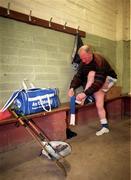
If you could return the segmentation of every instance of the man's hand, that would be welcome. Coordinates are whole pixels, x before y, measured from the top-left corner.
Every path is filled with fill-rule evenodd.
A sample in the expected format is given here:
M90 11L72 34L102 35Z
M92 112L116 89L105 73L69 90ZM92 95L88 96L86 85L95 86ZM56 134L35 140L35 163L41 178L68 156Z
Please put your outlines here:
M69 88L68 95L70 97L74 96L74 89L72 87L70 90Z
M76 96L76 100L81 101L86 98L86 94L84 93L80 93Z

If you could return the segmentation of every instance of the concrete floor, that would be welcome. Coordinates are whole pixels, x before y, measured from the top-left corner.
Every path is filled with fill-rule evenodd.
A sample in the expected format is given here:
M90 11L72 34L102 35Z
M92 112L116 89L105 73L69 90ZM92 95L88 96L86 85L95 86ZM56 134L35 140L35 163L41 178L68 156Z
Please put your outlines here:
M54 163L42 158L38 156L40 150L36 143L32 142L27 143L14 148L12 150L0 154L0 180L54 180L130 180L130 126L130 121L128 117L122 120L124 121L116 122L111 122L111 133L98 137L95 136L95 132L99 122L91 122L83 126L79 126L73 127L73 130L77 132L78 136L72 139L67 141L72 147L72 153L65 159L70 163L70 167L66 165L68 172L68 176L65 178L62 172Z

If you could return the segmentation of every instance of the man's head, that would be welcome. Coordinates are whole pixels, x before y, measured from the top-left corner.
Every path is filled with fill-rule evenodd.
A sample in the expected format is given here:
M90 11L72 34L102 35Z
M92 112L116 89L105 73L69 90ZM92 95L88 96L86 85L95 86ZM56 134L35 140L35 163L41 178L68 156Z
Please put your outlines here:
M78 53L82 62L86 64L88 64L92 61L93 57L92 49L91 45L84 45L80 47L78 51Z

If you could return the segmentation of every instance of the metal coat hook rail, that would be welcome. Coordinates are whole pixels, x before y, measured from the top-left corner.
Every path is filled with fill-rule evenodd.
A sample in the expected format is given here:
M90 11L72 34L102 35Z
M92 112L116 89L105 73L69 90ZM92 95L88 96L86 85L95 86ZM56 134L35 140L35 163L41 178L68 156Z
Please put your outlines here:
M76 31L77 35L79 33L79 29L80 27L79 25Z
M51 17L49 23L49 27L51 27L51 25L53 17Z
M31 21L32 11L33 10L30 10L29 19L29 21Z
M7 11L7 15L10 15L10 3L9 1Z
M66 28L67 22L66 21L63 27L64 31Z
M29 15L18 12L10 9L10 3L8 3L8 7L7 8L1 7L0 8L0 16L7 18L13 19L18 21L25 22L25 23L34 25L39 26L46 28L52 29L53 30L62 32L70 34L75 35L79 33L79 34L81 37L85 37L86 35L86 33L85 32L80 30L80 26L79 25L77 29L67 26L67 22L66 21L64 25L63 25L53 22L52 21L53 17L51 17L49 21L47 20L42 19L32 16L32 11L31 9Z

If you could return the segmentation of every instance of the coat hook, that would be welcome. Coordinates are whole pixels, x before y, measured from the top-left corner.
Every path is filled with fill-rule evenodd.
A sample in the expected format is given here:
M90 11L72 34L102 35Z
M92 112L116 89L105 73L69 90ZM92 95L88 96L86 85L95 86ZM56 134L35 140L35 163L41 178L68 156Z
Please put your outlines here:
M53 17L51 17L49 23L49 27L51 27L51 24Z
M10 2L8 2L8 4L7 15L10 15Z
M63 29L66 29L67 22L66 21L63 27Z
M79 25L76 31L77 35L79 33L79 29L80 27Z
M33 20L31 18L32 14L32 10L30 10L29 19L29 21Z

